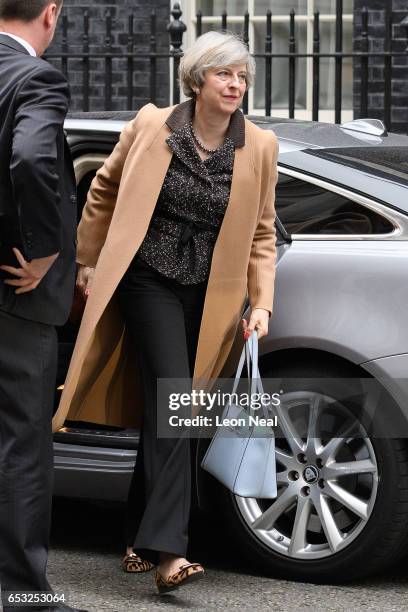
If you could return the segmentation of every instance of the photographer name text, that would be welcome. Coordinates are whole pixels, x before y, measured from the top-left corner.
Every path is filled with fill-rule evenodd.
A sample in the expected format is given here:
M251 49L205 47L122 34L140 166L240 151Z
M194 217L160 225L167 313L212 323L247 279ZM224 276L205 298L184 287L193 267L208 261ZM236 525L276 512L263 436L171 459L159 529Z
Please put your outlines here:
M177 427L212 427L210 426L239 427L255 426L264 427L277 427L278 423L276 415L272 417L268 418L250 415L245 418L236 418L220 417L219 415L211 416L198 415L194 417L180 417L176 415L172 415L169 419L170 426Z

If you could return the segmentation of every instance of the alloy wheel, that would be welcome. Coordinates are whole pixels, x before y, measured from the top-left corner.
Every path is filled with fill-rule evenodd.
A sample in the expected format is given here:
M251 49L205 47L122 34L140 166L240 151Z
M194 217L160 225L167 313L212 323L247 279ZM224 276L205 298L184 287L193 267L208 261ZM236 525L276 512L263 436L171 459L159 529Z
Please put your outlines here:
M348 407L331 397L312 391L298 391L281 395L281 405L277 408L279 429L276 433L276 449L278 496L275 500L235 497L241 515L255 536L274 551L291 558L306 560L318 559L335 554L351 544L364 529L369 519L376 500L378 481L378 468L373 446L364 428Z

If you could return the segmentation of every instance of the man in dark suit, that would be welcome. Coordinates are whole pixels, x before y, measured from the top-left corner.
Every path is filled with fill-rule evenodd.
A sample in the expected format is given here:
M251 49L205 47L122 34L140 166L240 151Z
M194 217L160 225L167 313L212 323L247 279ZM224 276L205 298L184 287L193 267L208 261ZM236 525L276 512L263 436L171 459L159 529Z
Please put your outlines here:
M55 68L40 58L52 40L63 0L0 0L0 324L0 573L4 610L21 609L8 606L7 597L10 592L53 593L46 577L53 471L51 423L57 359L57 341L55 325L62 325L67 319L72 301L75 276L76 191L72 162L62 127L69 104L69 89L65 77ZM50 609L50 604L40 600L38 609ZM51 603L51 609L68 609L62 605Z

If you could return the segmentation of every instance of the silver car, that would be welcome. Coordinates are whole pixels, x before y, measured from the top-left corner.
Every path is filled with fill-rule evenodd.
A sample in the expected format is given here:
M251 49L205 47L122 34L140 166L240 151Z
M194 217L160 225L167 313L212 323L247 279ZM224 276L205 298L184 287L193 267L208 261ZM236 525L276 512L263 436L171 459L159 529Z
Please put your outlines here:
M251 117L261 128L273 130L280 140L279 177L276 193L278 256L274 311L268 336L260 342L260 369L263 379L282 388L277 446L278 496L276 500L241 498L228 492L199 467L209 439L193 440L195 476L194 503L201 513L211 512L224 523L239 552L266 573L290 579L317 582L345 581L379 571L402 556L408 547L408 332L407 322L408 281L408 137L387 132L377 120L360 120L340 125ZM138 432L75 422L55 434L55 495L122 501L126 499L138 446ZM116 143L121 129L132 113L103 113L72 116L66 123L78 181L79 205L83 205L93 175ZM59 388L63 383L79 322L70 321L60 332ZM227 362L224 375L232 375Z

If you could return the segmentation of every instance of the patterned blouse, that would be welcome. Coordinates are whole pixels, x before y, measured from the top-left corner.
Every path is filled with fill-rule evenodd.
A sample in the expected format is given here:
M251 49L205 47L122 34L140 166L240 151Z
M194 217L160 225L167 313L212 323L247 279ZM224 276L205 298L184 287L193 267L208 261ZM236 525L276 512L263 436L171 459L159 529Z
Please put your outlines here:
M148 230L136 256L165 276L175 280L182 284L195 284L208 280L213 250L229 200L236 142L237 138L237 124L242 129L244 120L241 111L235 111L223 145L206 160L202 161L195 147L190 125L190 120L194 110L194 101L189 101L179 105L168 123L174 130L166 141L173 154ZM238 112L241 116L235 117Z

